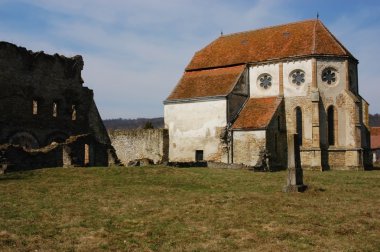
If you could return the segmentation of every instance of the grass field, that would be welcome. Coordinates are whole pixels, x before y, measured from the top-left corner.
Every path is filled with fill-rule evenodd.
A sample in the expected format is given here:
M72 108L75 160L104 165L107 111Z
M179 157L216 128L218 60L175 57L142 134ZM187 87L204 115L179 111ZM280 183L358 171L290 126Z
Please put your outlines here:
M68 169L58 168L6 174L0 177L0 251L202 251L376 251L380 251L380 171L352 172L305 172L304 180L310 189L304 193L286 194L281 192L286 176L286 172L264 173L255 173L248 171L199 168L147 168L78 168Z

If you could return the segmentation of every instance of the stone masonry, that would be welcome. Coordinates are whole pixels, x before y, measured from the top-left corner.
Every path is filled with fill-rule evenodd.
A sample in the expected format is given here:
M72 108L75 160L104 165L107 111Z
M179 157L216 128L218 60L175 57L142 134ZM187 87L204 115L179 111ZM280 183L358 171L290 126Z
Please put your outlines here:
M73 138L77 140L81 139L81 147L77 147L75 151L71 151L71 156L87 156L88 162L83 162L75 165L94 165L105 166L117 159L115 155L109 161L109 153L113 152L113 148L94 101L92 90L83 86L83 81L81 75L84 63L81 56L76 56L69 58L58 54L50 55L40 52L33 52L21 47L5 42L0 42L0 146L10 145L23 147L27 151L45 149L45 151L57 148L44 148L53 144L64 143L72 136L86 135L86 138ZM17 163L17 157L11 155L6 158L8 163ZM55 166L61 166L61 161L51 160L50 165ZM48 157L61 159L62 154L57 155L51 155Z

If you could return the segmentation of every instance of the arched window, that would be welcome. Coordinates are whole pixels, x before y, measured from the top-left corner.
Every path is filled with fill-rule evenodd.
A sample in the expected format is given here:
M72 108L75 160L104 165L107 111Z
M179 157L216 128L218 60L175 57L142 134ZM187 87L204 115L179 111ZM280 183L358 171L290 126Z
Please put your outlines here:
M303 140L302 131L303 133L302 124L302 111L300 107L296 107L295 111L296 115L296 131L299 145L302 146L302 138Z
M335 145L336 125L336 116L334 106L330 106L327 111L328 125L328 144L331 145Z

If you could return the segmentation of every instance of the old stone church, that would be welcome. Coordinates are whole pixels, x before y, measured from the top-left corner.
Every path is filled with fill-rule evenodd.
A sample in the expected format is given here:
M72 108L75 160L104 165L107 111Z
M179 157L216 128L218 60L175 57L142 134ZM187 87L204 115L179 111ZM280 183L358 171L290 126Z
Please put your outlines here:
M362 169L370 162L369 147L368 103L359 95L357 60L333 35L320 20L308 20L299 22L221 36L196 53L186 68L182 77L164 103L165 126L169 131L169 161L185 162L202 160L256 166L260 161L261 153L266 152L270 157L270 166L286 168L287 164L287 141L289 136L296 134L300 148L301 163L304 168L323 170L328 169Z

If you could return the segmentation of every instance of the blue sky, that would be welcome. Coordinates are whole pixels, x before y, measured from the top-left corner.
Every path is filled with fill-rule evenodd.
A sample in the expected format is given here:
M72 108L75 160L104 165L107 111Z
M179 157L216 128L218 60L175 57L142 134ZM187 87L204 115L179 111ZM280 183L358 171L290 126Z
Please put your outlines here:
M0 0L0 40L11 42L34 51L44 51L51 54L58 53L68 56L83 55L85 62L83 76L86 86L94 90L96 102L103 118L120 118L155 117L163 115L163 101L175 86L195 51L200 49L219 36L222 29L225 34L285 23L314 18L318 12L321 20L351 52L359 61L359 77L360 93L370 104L370 113L380 113L379 87L380 83L380 1L374 0L318 0L254 0L248 1L210 0L52 0Z

